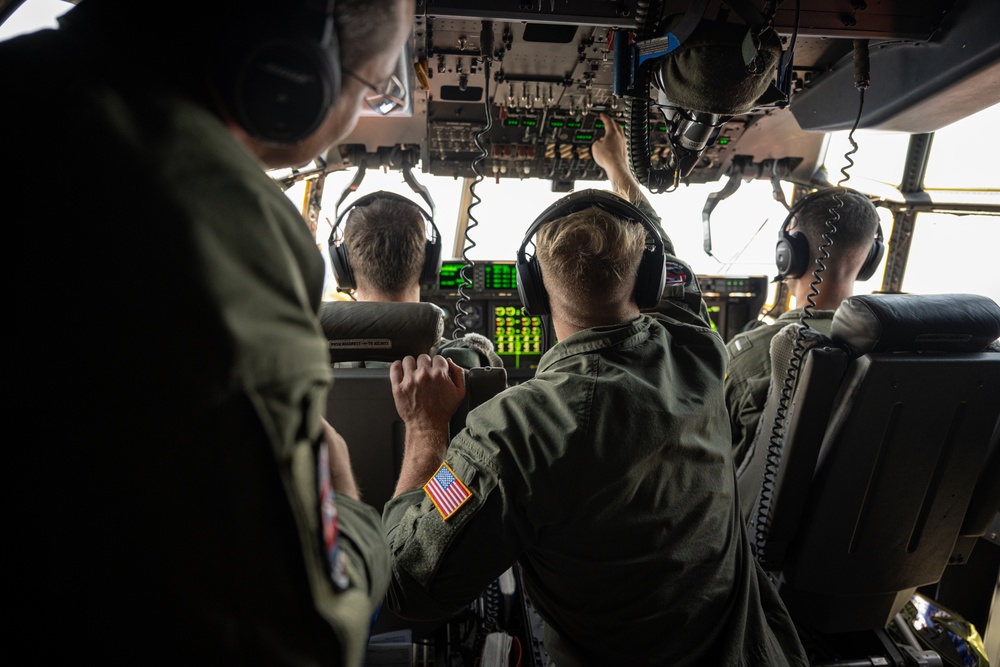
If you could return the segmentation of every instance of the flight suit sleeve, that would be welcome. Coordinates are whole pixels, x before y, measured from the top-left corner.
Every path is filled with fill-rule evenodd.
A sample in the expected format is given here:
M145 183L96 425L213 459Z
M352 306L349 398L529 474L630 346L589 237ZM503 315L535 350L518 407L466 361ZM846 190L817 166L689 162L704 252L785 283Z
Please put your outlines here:
M490 427L482 432L473 426L464 430L453 439L445 462L454 476L470 494L454 512L446 504L441 509L428 491L417 489L404 493L386 503L383 519L389 541L392 564L392 578L386 599L388 606L403 618L432 620L446 618L472 601L494 580L516 562L531 540L526 520L516 501L518 474L513 466L503 466L497 455L498 444L490 439L504 430Z
M738 469L742 466L756 434L770 383L769 362L766 349L759 345L754 345L750 338L744 335L738 335L727 346L729 361L724 386L726 406L730 419L731 434L734 451L734 462Z
M355 571L352 578L371 601L373 610L381 600L388 588L390 567L388 545L380 517L376 509L364 503L344 495L337 495L336 499L338 516L338 543L346 554L350 568Z

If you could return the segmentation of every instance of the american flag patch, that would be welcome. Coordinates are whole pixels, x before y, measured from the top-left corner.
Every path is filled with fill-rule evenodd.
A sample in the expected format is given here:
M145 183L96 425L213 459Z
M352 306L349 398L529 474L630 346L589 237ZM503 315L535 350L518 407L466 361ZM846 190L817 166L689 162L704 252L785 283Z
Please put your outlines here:
M449 519L472 495L468 488L461 482L447 463L442 463L438 470L423 488L442 516L444 520Z

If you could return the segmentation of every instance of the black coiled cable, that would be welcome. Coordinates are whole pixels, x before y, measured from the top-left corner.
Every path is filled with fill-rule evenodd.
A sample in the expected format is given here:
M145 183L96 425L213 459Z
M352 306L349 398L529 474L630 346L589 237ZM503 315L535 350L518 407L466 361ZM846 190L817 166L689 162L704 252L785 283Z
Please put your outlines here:
M812 273L813 279L797 332L787 373L784 380L778 407L769 440L761 489L754 518L755 526L753 548L758 562L765 566L765 548L770 529L770 507L774 492L775 482L783 453L784 424L792 394L805 353L805 338L803 332L808 327L815 308L814 298L819 294L819 286L823 282L822 273L826 268L825 262L830 256L829 251L841 217L839 211L845 205L840 196L843 192L832 193L835 204L829 208L829 216L825 223L823 242L818 249L817 266ZM841 189L850 178L849 170L855 165L851 156L860 148L853 136L859 126L863 111L865 91L870 84L870 68L868 56L868 44L866 40L854 40L855 85L859 92L858 114L847 137L851 147L844 155L846 163L840 170L842 177L837 184Z
M483 137L489 133L492 128L492 114L490 92L490 69L492 58L488 50L484 47L482 68L485 80L484 89L486 124L474 137L474 143L480 152L471 164L475 177L469 188L471 201L467 209L467 215L469 222L466 226L464 237L465 241L462 256L464 263L460 271L461 282L458 287L459 297L456 303L455 327L454 338L458 339L464 336L470 314L465 305L471 300L465 289L474 286L470 273L475 263L468 254L476 245L469 232L480 223L472 214L472 209L482 201L475 191L475 186L485 179L478 166L489 157L488 147L483 144ZM483 35L492 34L492 22L484 22Z
M483 619L477 634L474 646L474 655L481 656L487 635L499 630L500 606L500 593L498 580L494 579L482 593L483 609Z
M679 181L679 174L676 169L672 171L659 169L654 170L651 166L649 137L650 77L647 69L640 68L636 75L634 90L636 97L628 96L625 101L627 124L626 132L628 165L637 180L655 194L675 189ZM655 36L663 6L663 0L638 0L636 10L636 37L641 40Z

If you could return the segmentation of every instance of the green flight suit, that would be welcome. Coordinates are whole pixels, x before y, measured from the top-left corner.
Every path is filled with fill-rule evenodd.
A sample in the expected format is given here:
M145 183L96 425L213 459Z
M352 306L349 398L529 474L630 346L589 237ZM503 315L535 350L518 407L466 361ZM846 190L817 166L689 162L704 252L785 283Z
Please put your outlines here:
M472 494L446 521L424 490L411 490L387 502L383 515L393 556L393 577L386 603L406 618L444 618L467 603L517 560L521 565L528 594L545 622L545 648L556 667L587 665L805 665L804 653L781 601L756 564L740 521L722 388L726 360L723 342L710 328L695 279L687 284L667 286L667 295L675 299L672 317L643 315L631 322L581 331L566 338L543 356L534 379L506 390L469 413L466 428L451 440L446 461ZM668 256L672 276L694 276L680 261Z
M803 313L803 308L784 312L772 325L760 326L748 332L738 334L726 345L729 356L729 366L725 381L726 406L729 412L735 465L739 468L754 438L766 400L771 377L770 346L771 339L785 326L798 322ZM814 310L808 326L829 336L834 311Z
M9 338L31 365L11 379L22 388L12 407L29 431L16 466L26 488L19 498L17 537L7 535L19 565L14 571L32 588L17 612L17 637L32 662L97 659L103 664L360 664L374 612L388 584L390 557L377 510L347 497L336 497L339 547L347 578L332 576L321 525L318 450L330 376L329 353L317 320L324 270L315 242L294 206L214 113L133 53L117 53L83 30L45 31L0 44L6 99L0 120L10 133L3 162L30 176L8 194L11 210L31 211L31 225L19 223L15 246L25 268L11 311L18 316Z

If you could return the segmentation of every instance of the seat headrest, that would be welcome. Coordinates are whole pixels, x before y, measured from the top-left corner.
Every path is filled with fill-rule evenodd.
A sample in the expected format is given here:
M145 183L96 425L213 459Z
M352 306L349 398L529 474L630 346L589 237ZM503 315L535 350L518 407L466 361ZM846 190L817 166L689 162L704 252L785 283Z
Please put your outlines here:
M331 363L354 361L393 361L404 357L426 354L440 342L443 333L444 313L438 306L430 303L335 302L325 302L320 309L320 321L329 343Z
M855 357L871 352L979 352L984 350L1000 336L1000 307L988 297L972 294L923 295L900 294L874 294L848 297L836 310L831 327L831 339L846 346Z

